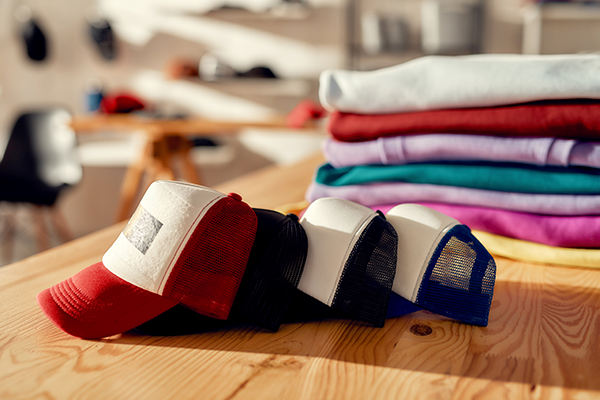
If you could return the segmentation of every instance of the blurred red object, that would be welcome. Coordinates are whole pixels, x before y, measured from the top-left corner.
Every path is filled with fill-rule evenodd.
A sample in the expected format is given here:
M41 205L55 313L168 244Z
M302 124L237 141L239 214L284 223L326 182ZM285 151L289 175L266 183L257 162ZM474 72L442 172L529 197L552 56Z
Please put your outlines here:
M326 117L328 113L321 105L307 99L308 100L303 100L299 103L290 111L286 117L286 125L291 128L302 128L309 121Z
M165 76L170 79L178 79L192 77L198 77L199 73L198 68L198 62L192 60L176 58L177 59L172 59L165 65L164 72Z
M127 93L122 93L115 95L107 95L103 97L100 104L100 108L101 112L109 114L124 113L129 113L133 111L145 109L144 101L134 95Z

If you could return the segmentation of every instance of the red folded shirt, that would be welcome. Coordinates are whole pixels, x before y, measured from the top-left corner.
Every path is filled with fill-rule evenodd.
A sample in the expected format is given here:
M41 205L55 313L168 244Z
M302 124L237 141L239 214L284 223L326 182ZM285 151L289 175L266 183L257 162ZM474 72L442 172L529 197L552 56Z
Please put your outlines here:
M512 136L559 137L583 139L600 139L600 101L584 100L543 101L500 107L449 109L387 114L356 114L334 111L330 116L328 127L330 134L337 140L351 142L371 140L381 137L418 133L470 133L482 135Z

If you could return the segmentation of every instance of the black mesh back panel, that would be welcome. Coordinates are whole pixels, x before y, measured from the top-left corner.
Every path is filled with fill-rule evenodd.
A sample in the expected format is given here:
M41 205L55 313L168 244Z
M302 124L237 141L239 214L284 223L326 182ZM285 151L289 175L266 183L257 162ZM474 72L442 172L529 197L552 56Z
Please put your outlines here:
M365 321L379 327L384 325L389 298L396 270L397 256L397 234L392 225L380 214L373 219L362 233L353 248L346 262L331 306L352 318Z
M287 217L274 211L255 209L259 223L256 237L245 273L232 309L232 319L250 322L274 331L278 330L293 293L299 283L307 256L308 246L307 236L294 214ZM273 226L274 218L278 223Z
M298 289L294 289L291 300L284 316L282 322L287 323L293 323L313 321L339 317L341 316L337 312L330 307Z
M464 225L458 225L450 229L438 245L430 260L417 295L416 303L431 312L464 322L487 327L493 293L496 271L496 266L493 258L483 246L471 233L470 229Z
M163 290L163 296L175 299L200 314L218 319L227 319L246 267L256 231L257 219L253 210L245 203L227 197L219 200L207 211L186 244Z
M285 216L277 211L254 209L258 222L255 238L245 271L227 321L219 320L201 315L181 305L176 306L136 328L144 333L156 335L181 335L217 329L239 322L249 322L274 331L278 330L289 303L297 288L304 266L307 254L308 244L306 234L295 215Z

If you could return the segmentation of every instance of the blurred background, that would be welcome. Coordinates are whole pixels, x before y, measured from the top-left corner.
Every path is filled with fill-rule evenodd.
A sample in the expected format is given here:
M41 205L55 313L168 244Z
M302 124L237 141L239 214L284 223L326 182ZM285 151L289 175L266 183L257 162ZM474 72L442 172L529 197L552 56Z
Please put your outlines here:
M238 123L232 134L202 131L185 133L187 153L202 183L211 186L266 166L291 164L320 151L320 144L325 136L322 124L299 130L283 123L267 129L260 126L263 121L280 121L303 104L304 112L318 112L318 78L321 71L330 68L371 70L393 65L429 54L454 55L482 53L554 54L600 51L600 6L594 1L458 0L103 0L0 0L0 266L66 241L114 224L126 174L148 150L147 131L135 126L117 129L104 125L78 129L71 121L111 114L132 114L147 121L203 119ZM17 161L54 165L53 173L34 182L27 167L19 167ZM37 184L47 192L42 201L32 193ZM55 147L67 155L64 162L48 151ZM49 131L57 132L57 143L43 142L52 135ZM48 187L58 187L54 192L48 196ZM48 110L65 112L48 116ZM18 134L28 139L12 139Z

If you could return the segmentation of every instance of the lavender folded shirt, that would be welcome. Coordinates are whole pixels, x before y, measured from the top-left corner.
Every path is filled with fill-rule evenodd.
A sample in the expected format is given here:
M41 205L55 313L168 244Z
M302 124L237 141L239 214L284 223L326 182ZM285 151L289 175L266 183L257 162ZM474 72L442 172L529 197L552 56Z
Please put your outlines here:
M541 215L483 207L457 205L440 203L419 203L454 218L473 229L513 238L559 247L578 248L600 248L600 215L569 216ZM375 210L379 210L385 213L398 204L370 206Z
M538 138L518 137L502 137L460 134L424 134L408 136L382 137L375 140L360 142L345 142L329 139L323 143L323 151L328 162L336 168L350 166L376 164L397 165L412 163L438 161L489 161L522 163L543 166L580 166L600 168L600 142L587 142L549 137Z
M461 187L397 182L368 184L364 185L328 186L312 182L306 193L306 200L310 202L323 197L336 197L350 200L368 206L383 204L393 204L421 202L433 202L485 207L538 214L557 215L600 215L600 195L542 194L518 193L466 188Z

